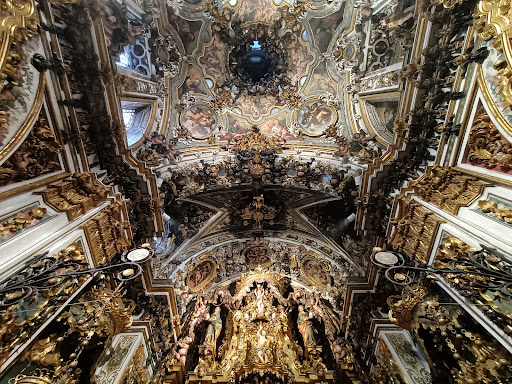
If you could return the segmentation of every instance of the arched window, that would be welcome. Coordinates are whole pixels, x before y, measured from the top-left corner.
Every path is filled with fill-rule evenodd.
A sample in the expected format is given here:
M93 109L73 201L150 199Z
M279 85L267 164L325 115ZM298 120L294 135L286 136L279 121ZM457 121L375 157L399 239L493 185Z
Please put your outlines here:
M129 100L122 100L121 103L123 122L125 126L128 146L132 146L138 142L150 128L154 120L155 106L153 101L135 101L135 99Z

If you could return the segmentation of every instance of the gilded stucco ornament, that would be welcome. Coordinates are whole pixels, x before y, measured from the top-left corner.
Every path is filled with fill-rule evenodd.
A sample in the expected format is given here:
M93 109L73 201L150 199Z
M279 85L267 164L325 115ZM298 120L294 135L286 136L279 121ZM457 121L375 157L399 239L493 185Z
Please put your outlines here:
M507 223L512 224L512 209L505 207L499 207L497 201L487 200L482 200L478 202L479 208L485 213L491 213L500 220Z
M406 253L412 259L424 264L428 263L431 251L438 227L444 221L432 212L427 210L420 204L413 200L406 198L401 199L400 211L397 217L390 221L391 225L396 227L389 241L394 250Z
M423 301L427 294L427 288L423 285L419 284L414 287L404 287L401 296L390 296L387 301L390 309L389 312L389 317L392 322L405 329L411 330L413 316L413 312L417 305Z
M238 151L242 150L249 151L258 151L269 150L280 151L282 146L275 137L265 135L261 133L258 129L254 129L254 130L244 135L236 136L235 141L234 147L231 149L234 151Z
M35 204L26 209L21 210L17 213L4 218L0 219L0 242L9 240L17 235L35 226L48 218L47 209L39 206L39 204Z
M73 175L71 179L63 181L55 185L52 185L42 192L45 202L59 212L66 212L71 221L86 213L92 209L98 206L106 200L111 188L106 187L96 179L95 175L86 172Z
M0 4L0 9L2 17L0 19L0 91L2 90L6 79L17 79L17 67L20 61L24 59L24 54L21 49L21 45L28 39L36 34L38 21L37 10L37 4L35 0L7 0Z
M165 36L159 36L155 41L155 45L156 61L160 70L174 78L179 72L180 64L182 57L177 47L176 43L171 35L167 35Z
M500 167L506 169L512 168L512 144L503 138L498 130L491 121L490 118L482 106L478 112L469 134L468 143L469 150L468 159L471 163L481 164L488 168Z
M57 319L70 327L71 332L75 332L89 339L95 334L99 336L108 338L106 344L111 341L112 337L126 330L131 326L133 321L132 314L135 307L135 302L122 298L122 283L115 289L93 287L87 294L80 299L79 303L73 305Z
M450 168L444 168L436 166L428 170L423 178L411 184L414 190L415 194L423 200L449 212L455 216L461 206L468 206L474 202L482 193L484 188L487 184L475 178L463 174Z
M275 208L265 205L263 195L253 197L253 202L247 207L243 209L240 216L244 220L243 224L247 226L252 223L253 229L261 229L264 222L268 222L269 226L274 224L273 219L275 218L276 212Z
M477 19L474 24L481 37L486 40L493 39L493 46L504 53L505 58L496 62L493 67L498 71L500 91L498 92L503 95L504 101L508 106L512 105L512 45L510 41L510 30L512 23L512 4L510 0L501 0L497 1L487 0L483 0L478 2L477 14L475 16Z
M59 157L62 148L60 144L57 140L54 133L48 124L43 112L42 112L31 131L20 146L16 150L0 167L0 186L27 180L62 169Z
M126 250L130 246L130 242L127 233L130 223L124 220L123 213L124 203L118 202L103 209L100 213L89 220L82 226L85 232L92 254L95 265L100 265L108 263L116 255Z

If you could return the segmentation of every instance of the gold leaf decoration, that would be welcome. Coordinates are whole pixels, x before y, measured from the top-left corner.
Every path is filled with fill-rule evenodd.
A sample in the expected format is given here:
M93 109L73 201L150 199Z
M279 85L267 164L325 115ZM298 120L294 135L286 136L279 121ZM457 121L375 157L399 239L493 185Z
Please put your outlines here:
M497 166L507 169L512 168L512 144L503 138L497 128L494 126L484 108L480 107L470 132L468 143L469 150L468 159L471 163L481 164L489 168L493 168Z
M36 34L38 21L37 10L37 5L35 0L5 0L0 3L0 92L2 90L6 79L17 79L18 64L27 58L21 49L22 43Z
M511 68L512 62L511 52L512 46L510 40L509 32L512 24L512 4L511 0L481 0L478 4L477 13L475 16L477 19L474 24L480 36L485 40L493 39L493 46L505 55L505 59L497 61L494 66L498 73L499 78L498 83L500 87L499 93L503 95L504 101L508 106L512 105L512 72Z
M46 203L55 209L60 212L67 212L69 220L73 220L98 206L107 199L110 189L106 187L96 179L94 175L89 173L74 174L71 180L63 181L56 185L51 185L43 192L43 196Z
M461 206L468 206L479 197L482 193L486 183L449 168L444 168L436 166L428 170L426 176L412 184L415 194L423 200L449 212L455 216Z
M37 177L46 174L58 171L62 169L59 157L62 148L48 124L43 111L39 117L31 131L23 143L18 148L0 167L0 186L19 182Z

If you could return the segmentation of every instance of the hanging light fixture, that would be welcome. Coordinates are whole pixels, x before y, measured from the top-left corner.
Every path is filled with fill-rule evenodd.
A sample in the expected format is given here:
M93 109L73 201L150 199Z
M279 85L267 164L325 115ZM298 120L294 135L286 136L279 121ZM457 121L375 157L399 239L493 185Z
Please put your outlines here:
M121 256L121 262L114 264L89 268L87 263L73 261L65 262L52 256L47 256L47 252L35 258L33 262L14 273L0 284L0 306L9 306L20 303L23 300L39 290L49 289L82 276L92 276L96 274L107 273L114 273L115 278L120 281L128 281L134 279L142 273L143 269L142 265L155 254L148 242L140 247L126 252Z
M501 297L512 298L512 264L495 250L483 246L480 250L469 251L452 257L446 257L435 260L435 264L431 265L421 264L397 252L386 250L376 247L371 256L372 263L383 270L386 278L393 283L402 286L409 285L415 282L419 276L437 280L439 275L445 275L452 280L457 279L457 290L464 295L468 295L476 289L484 289L490 291L499 292Z

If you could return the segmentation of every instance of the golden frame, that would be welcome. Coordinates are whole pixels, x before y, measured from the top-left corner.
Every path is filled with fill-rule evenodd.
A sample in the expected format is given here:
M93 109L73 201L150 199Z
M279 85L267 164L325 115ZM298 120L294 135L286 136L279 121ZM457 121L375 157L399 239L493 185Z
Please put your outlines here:
M0 7L3 16L0 22L0 68L2 72L4 71L12 44L20 43L34 35L37 30L38 15L37 14L37 4L35 0L20 0L16 1L10 0L5 0Z
M500 87L499 93L501 93L505 102L510 107L512 104L512 44L510 40L510 29L512 26L512 0L506 0L496 1L490 0L479 0L476 16L477 18L475 25L480 37L485 40L489 40L493 39L492 46L504 54L505 59L497 61L494 65L499 78L498 83ZM497 109L489 93L483 78L483 71L479 67L478 78L478 83L486 99L493 114L510 136L512 134L512 127L503 118Z
M217 112L210 106L209 106L205 104L199 104L199 103L190 106L182 112L180 114L179 118L181 127L184 127L184 117L187 111L191 110L193 108L198 108L203 107L207 109L205 110L211 110L213 114L216 118L215 124L212 127L211 131L208 135L200 137L198 136L194 136L189 132L190 135L193 139L198 140L205 140L211 137L219 126L220 125L219 123L221 119Z
M25 136L32 127L41 110L47 83L45 74L41 72L34 102L25 120L22 125L14 135L4 147L0 151L0 163L2 163L5 158L12 153L11 152L16 149L20 142Z
M332 125L337 123L339 117L337 111L331 106L326 104L316 97L310 97L305 99L297 109L293 110L291 117L292 124L296 122L298 123L298 119L299 111L308 103L316 101L331 110L333 118L332 118L330 123L326 125L324 130L319 134L313 134L309 133L303 129L303 127L299 125L300 131L305 135L309 137L320 137L324 135L329 125Z
M196 263L187 271L186 284L191 292L194 293L198 292L206 288L213 280L217 275L217 264L213 258L207 256L202 258L200 257ZM208 263L212 266L212 270L209 273L205 278L205 279L198 284L194 286L190 286L190 273L198 267L201 263Z
M306 277L309 282L318 287L324 290L328 288L330 284L323 284L308 272L308 270L306 267L306 263L312 261L316 262L324 268L324 272L328 275L331 280L332 278L330 272L332 268L330 264L326 261L319 258L312 252L308 252L307 256L302 259L300 263L300 267L302 274Z

